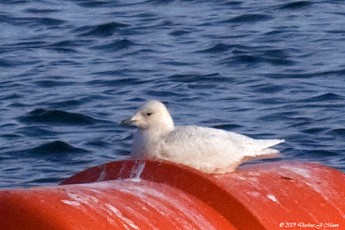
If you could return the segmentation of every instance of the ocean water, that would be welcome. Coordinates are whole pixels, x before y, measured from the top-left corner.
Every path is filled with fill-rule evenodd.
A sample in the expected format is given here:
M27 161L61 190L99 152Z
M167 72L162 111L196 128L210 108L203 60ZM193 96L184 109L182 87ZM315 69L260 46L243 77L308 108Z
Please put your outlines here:
M133 129L122 127L119 122L131 115L137 106L147 99L158 99L166 103L178 125L193 124L239 132L255 138L284 138L287 142L277 147L284 154L279 160L289 159L317 162L345 171L345 165L345 12L345 6L342 1L330 0L297 1L277 0L254 1L250 0L169 0L115 0L5 0L0 3L0 188L52 185L85 168L114 160L126 158L129 154Z

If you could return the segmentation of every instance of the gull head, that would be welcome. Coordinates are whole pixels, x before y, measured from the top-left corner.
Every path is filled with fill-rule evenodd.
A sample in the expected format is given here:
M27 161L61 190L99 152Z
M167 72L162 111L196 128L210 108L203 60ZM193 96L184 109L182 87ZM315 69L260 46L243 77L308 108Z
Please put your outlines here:
M169 112L163 103L155 100L150 101L146 101L143 105L139 107L135 114L130 118L122 121L121 124L126 125L132 125L144 130L166 131L170 131L174 129L174 124Z

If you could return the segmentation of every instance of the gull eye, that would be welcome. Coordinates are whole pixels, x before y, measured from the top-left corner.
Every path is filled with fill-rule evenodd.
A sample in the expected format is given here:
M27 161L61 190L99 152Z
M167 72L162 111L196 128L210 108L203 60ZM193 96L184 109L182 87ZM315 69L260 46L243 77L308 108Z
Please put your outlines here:
M147 116L151 116L153 114L151 112L147 112L146 115Z

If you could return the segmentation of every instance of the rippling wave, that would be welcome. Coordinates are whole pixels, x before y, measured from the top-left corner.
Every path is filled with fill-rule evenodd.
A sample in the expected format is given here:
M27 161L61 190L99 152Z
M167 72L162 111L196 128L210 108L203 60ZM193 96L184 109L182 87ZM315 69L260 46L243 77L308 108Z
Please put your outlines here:
M284 159L295 159L320 162L345 171L345 120L343 114L345 107L345 87L344 13L339 1L324 0L320 1L205 1L201 0L183 1L140 0L134 1L79 0L47 1L8 0L0 2L0 144L0 187L27 187L54 183L87 167L128 156L133 131L120 126L119 121L129 116L142 101L151 98L160 99L168 105L177 124L195 124L239 132L253 137L286 139L286 143L280 146Z
M20 119L22 122L35 123L50 123L54 124L73 125L90 125L95 123L94 119L88 116L82 114L66 112L64 111L57 110L35 109Z

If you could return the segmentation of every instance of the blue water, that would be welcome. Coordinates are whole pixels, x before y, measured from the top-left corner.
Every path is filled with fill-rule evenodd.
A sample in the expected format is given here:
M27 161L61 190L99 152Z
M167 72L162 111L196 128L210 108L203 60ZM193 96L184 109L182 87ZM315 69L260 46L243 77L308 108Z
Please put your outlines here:
M174 1L152 0L122 1L90 0L7 0L0 3L0 187L28 187L55 184L62 179L90 166L128 157L133 130L120 126L120 121L133 113L135 108L145 100L154 98L164 101L170 109L176 124L193 124L230 130L258 138L284 138L287 142L277 147L284 153L282 158L318 162L345 171L345 12L343 1L327 0L300 1L272 0L257 1L247 0L228 1L196 0Z

